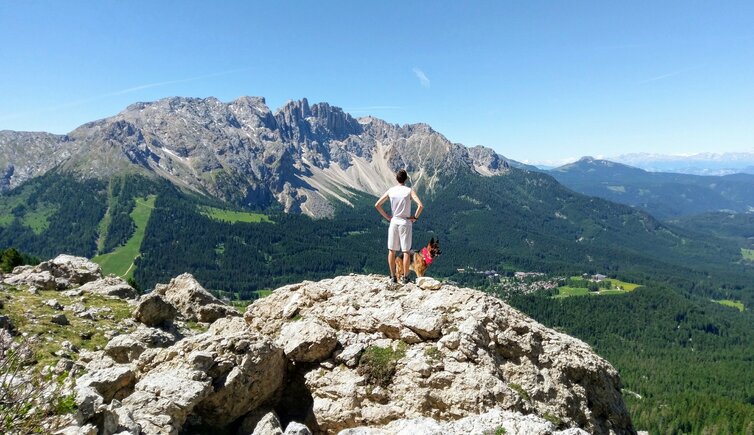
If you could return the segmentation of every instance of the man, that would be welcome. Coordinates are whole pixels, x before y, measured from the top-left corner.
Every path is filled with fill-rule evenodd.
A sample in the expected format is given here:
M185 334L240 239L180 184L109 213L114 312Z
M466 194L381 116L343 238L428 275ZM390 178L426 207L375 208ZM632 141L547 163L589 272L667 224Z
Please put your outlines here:
M403 270L405 275L399 278L403 284L410 282L408 276L411 258L410 252L412 241L412 225L418 218L423 210L423 206L417 194L410 188L404 185L408 177L406 170L402 169L396 173L396 179L399 184L390 188L376 203L375 207L380 214L390 222L388 233L388 261L391 282L397 283L399 279L396 275L395 259L397 250L403 251ZM382 206L390 198L391 216L386 213ZM411 200L417 203L416 215L411 215Z

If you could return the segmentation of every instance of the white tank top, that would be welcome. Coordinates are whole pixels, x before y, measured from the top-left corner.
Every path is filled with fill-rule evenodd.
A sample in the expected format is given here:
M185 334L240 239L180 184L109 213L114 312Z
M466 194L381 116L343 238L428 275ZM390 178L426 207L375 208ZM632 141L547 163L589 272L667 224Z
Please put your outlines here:
M411 217L411 188L401 185L391 187L388 191L388 195L391 203L392 217L391 221L396 223L402 225L408 222L406 218Z

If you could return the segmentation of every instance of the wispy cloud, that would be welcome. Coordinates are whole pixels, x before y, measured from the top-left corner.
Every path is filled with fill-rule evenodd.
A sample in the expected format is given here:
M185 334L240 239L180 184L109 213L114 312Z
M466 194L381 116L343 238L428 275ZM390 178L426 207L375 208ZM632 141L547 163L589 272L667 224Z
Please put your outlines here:
M25 116L60 110L83 105L111 97L133 93L143 90L176 84L192 82L231 74L250 70L252 68L242 68L217 72L209 74L180 79L149 83L139 85L105 93L78 100L63 103L53 106L51 106L28 112L17 113L0 116L0 120L5 120L19 118Z
M431 85L430 80L427 76L424 71L417 67L414 67L413 70L414 73L419 80L420 83L422 87L426 88L430 88Z
M191 82L210 78L217 77L250 70L252 68L244 68L240 69L236 69L213 73L204 75L181 79L144 84L116 91L90 98L92 99L97 99L126 94L142 90L175 84Z
M649 78L645 80L639 82L638 84L644 84L652 82L657 81L663 80L672 77L677 76L690 71L702 68L702 66L694 66L696 67L691 67L667 73L657 76Z

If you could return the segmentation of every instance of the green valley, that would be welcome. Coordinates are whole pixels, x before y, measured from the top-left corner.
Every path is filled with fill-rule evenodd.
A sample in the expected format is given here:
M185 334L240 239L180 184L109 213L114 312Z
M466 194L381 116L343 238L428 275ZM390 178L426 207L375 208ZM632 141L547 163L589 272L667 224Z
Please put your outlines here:
M568 279L564 285L557 288L558 292L553 298L560 298L574 296L584 296L591 295L595 296L602 295L614 295L627 293L633 291L641 285L610 278L599 278L597 279L583 278L579 276L575 276Z
M245 223L272 222L266 214L249 212L229 210L207 206L199 206L198 209L201 214L218 221L230 223L242 222Z
M114 274L127 279L132 277L134 273L134 262L138 257L148 222L154 208L156 197L155 195L150 195L145 198L134 198L135 205L133 211L129 214L135 226L135 232L124 245L117 247L114 251L94 257L93 261L99 264L102 268L104 274Z

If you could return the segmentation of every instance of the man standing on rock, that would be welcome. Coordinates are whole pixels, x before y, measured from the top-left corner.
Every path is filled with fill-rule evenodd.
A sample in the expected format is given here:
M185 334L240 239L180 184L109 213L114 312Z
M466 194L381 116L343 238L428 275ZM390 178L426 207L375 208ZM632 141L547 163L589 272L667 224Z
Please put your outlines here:
M410 252L412 241L412 225L422 213L423 205L416 193L404 184L408 178L407 172L401 168L396 174L398 185L392 187L376 201L375 207L380 214L390 222L388 233L388 261L391 282L397 283L398 279L396 275L395 259L397 250L403 251L403 270L405 275L399 278L403 284L410 282L408 276L411 256ZM381 205L390 198L392 217L387 214ZM411 215L411 199L417 203L416 215Z

